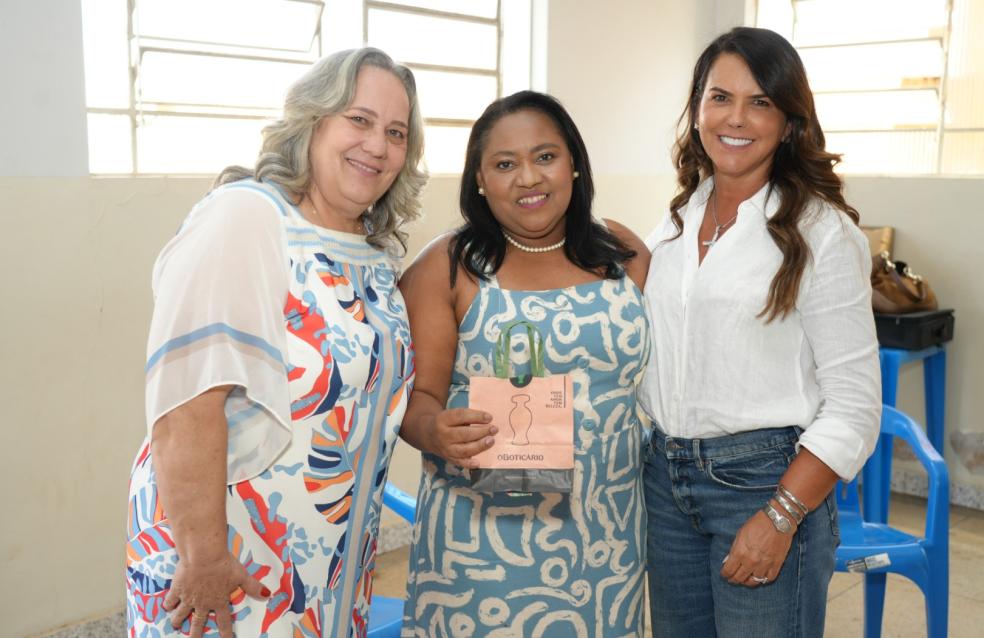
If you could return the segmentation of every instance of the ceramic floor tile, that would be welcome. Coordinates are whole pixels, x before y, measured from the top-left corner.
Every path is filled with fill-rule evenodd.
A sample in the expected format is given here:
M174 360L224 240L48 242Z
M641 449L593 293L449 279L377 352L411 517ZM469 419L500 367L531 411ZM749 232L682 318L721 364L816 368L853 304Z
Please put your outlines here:
M827 599L830 601L839 596L840 596L861 584L861 578L858 574L848 573L834 573L828 588L828 594Z
M953 638L977 638L984 635L984 524L984 512L955 507L951 511L951 589L949 619L949 636ZM916 585L901 576L889 575L882 634L884 638L918 638L926 635L925 624L924 598ZM835 573L829 587L825 638L861 637L863 622L863 590L861 577L856 574ZM383 596L404 597L408 570L408 547L378 555L374 591ZM913 533L921 533L925 524L925 501L915 497L893 495L890 509L892 524Z
M917 638L926 636L926 622L924 597L918 587L903 577L889 574L882 625L882 637L887 638ZM825 638L838 638L861 635L863 624L863 588L857 587L828 602ZM984 625L984 606L978 601L951 591L948 635L953 638L976 638L982 635L981 629Z
M408 573L408 564L409 546L405 546L399 549L376 555L376 569L373 582L373 592L387 597L402 598L406 597L406 588Z

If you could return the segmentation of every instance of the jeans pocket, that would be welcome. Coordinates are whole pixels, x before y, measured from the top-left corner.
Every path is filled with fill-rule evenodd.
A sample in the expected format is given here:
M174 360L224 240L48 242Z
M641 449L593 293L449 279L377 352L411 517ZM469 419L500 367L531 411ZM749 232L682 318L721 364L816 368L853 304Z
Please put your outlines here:
M826 498L823 505L826 509L828 514L831 529L836 545L840 545L839 518L839 514L835 496L836 488Z
M709 459L706 465L706 472L709 478L719 484L732 489L743 491L771 491L776 489L780 479L787 469L795 453L794 445L767 448L736 455Z

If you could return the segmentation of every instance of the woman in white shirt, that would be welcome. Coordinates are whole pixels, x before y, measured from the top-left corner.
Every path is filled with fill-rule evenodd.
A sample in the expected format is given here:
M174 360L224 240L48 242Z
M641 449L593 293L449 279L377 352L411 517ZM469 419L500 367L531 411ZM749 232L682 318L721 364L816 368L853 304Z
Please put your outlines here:
M839 478L848 480L858 472L876 443L880 414L879 364L870 300L870 254L855 211L843 198L841 181L832 170L839 157L826 151L805 72L796 50L781 36L763 29L738 28L717 38L698 59L675 155L680 191L670 204L671 213L648 239L653 258L645 291L653 325L653 356L640 390L641 403L655 423L644 469L648 519L648 564L653 636L822 636L827 587L833 571L838 534L833 488Z

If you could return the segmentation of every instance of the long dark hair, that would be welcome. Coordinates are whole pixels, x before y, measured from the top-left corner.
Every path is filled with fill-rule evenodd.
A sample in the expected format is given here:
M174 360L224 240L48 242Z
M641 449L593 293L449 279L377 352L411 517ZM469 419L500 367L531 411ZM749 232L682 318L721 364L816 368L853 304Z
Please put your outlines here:
M767 230L782 253L783 260L770 285L766 304L759 316L770 322L793 311L810 251L798 227L814 197L822 200L846 214L856 225L859 221L858 212L844 201L842 180L833 171L841 156L825 151L825 139L818 120L805 69L796 50L785 38L770 30L746 27L738 27L718 37L703 52L695 65L688 103L680 119L681 133L675 144L674 157L680 191L670 202L671 218L678 231L674 239L682 234L683 222L680 213L703 179L713 174L713 166L694 127L707 76L714 61L723 53L736 54L744 60L761 89L786 116L790 132L774 154L769 187L778 191L781 201L778 211L767 223Z
M637 255L606 228L591 219L591 205L594 193L593 181L588 154L581 136L571 117L558 100L548 95L532 91L522 91L492 102L474 124L468 141L458 203L465 223L457 229L449 245L451 268L451 286L455 285L458 265L462 266L472 276L484 280L501 267L506 251L506 242L500 225L493 215L485 197L479 194L476 178L491 128L504 116L525 110L533 110L543 114L553 121L570 151L573 161L573 169L580 174L573 182L571 200L566 212L564 253L572 263L587 271L602 271L606 278L616 279L624 275L623 263Z

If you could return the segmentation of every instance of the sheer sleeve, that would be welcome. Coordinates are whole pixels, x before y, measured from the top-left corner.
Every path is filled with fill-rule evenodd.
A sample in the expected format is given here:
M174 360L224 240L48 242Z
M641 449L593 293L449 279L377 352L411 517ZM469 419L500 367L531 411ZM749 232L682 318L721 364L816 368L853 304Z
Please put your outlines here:
M283 307L288 291L289 263L286 254L285 234L277 207L261 189L231 186L214 191L192 210L178 234L165 246L154 267L153 282L155 305L150 330L146 371L146 419L149 433L160 417L211 388L226 385L235 386L224 406L229 430L227 483L231 484L254 477L269 467L289 442L291 420Z

